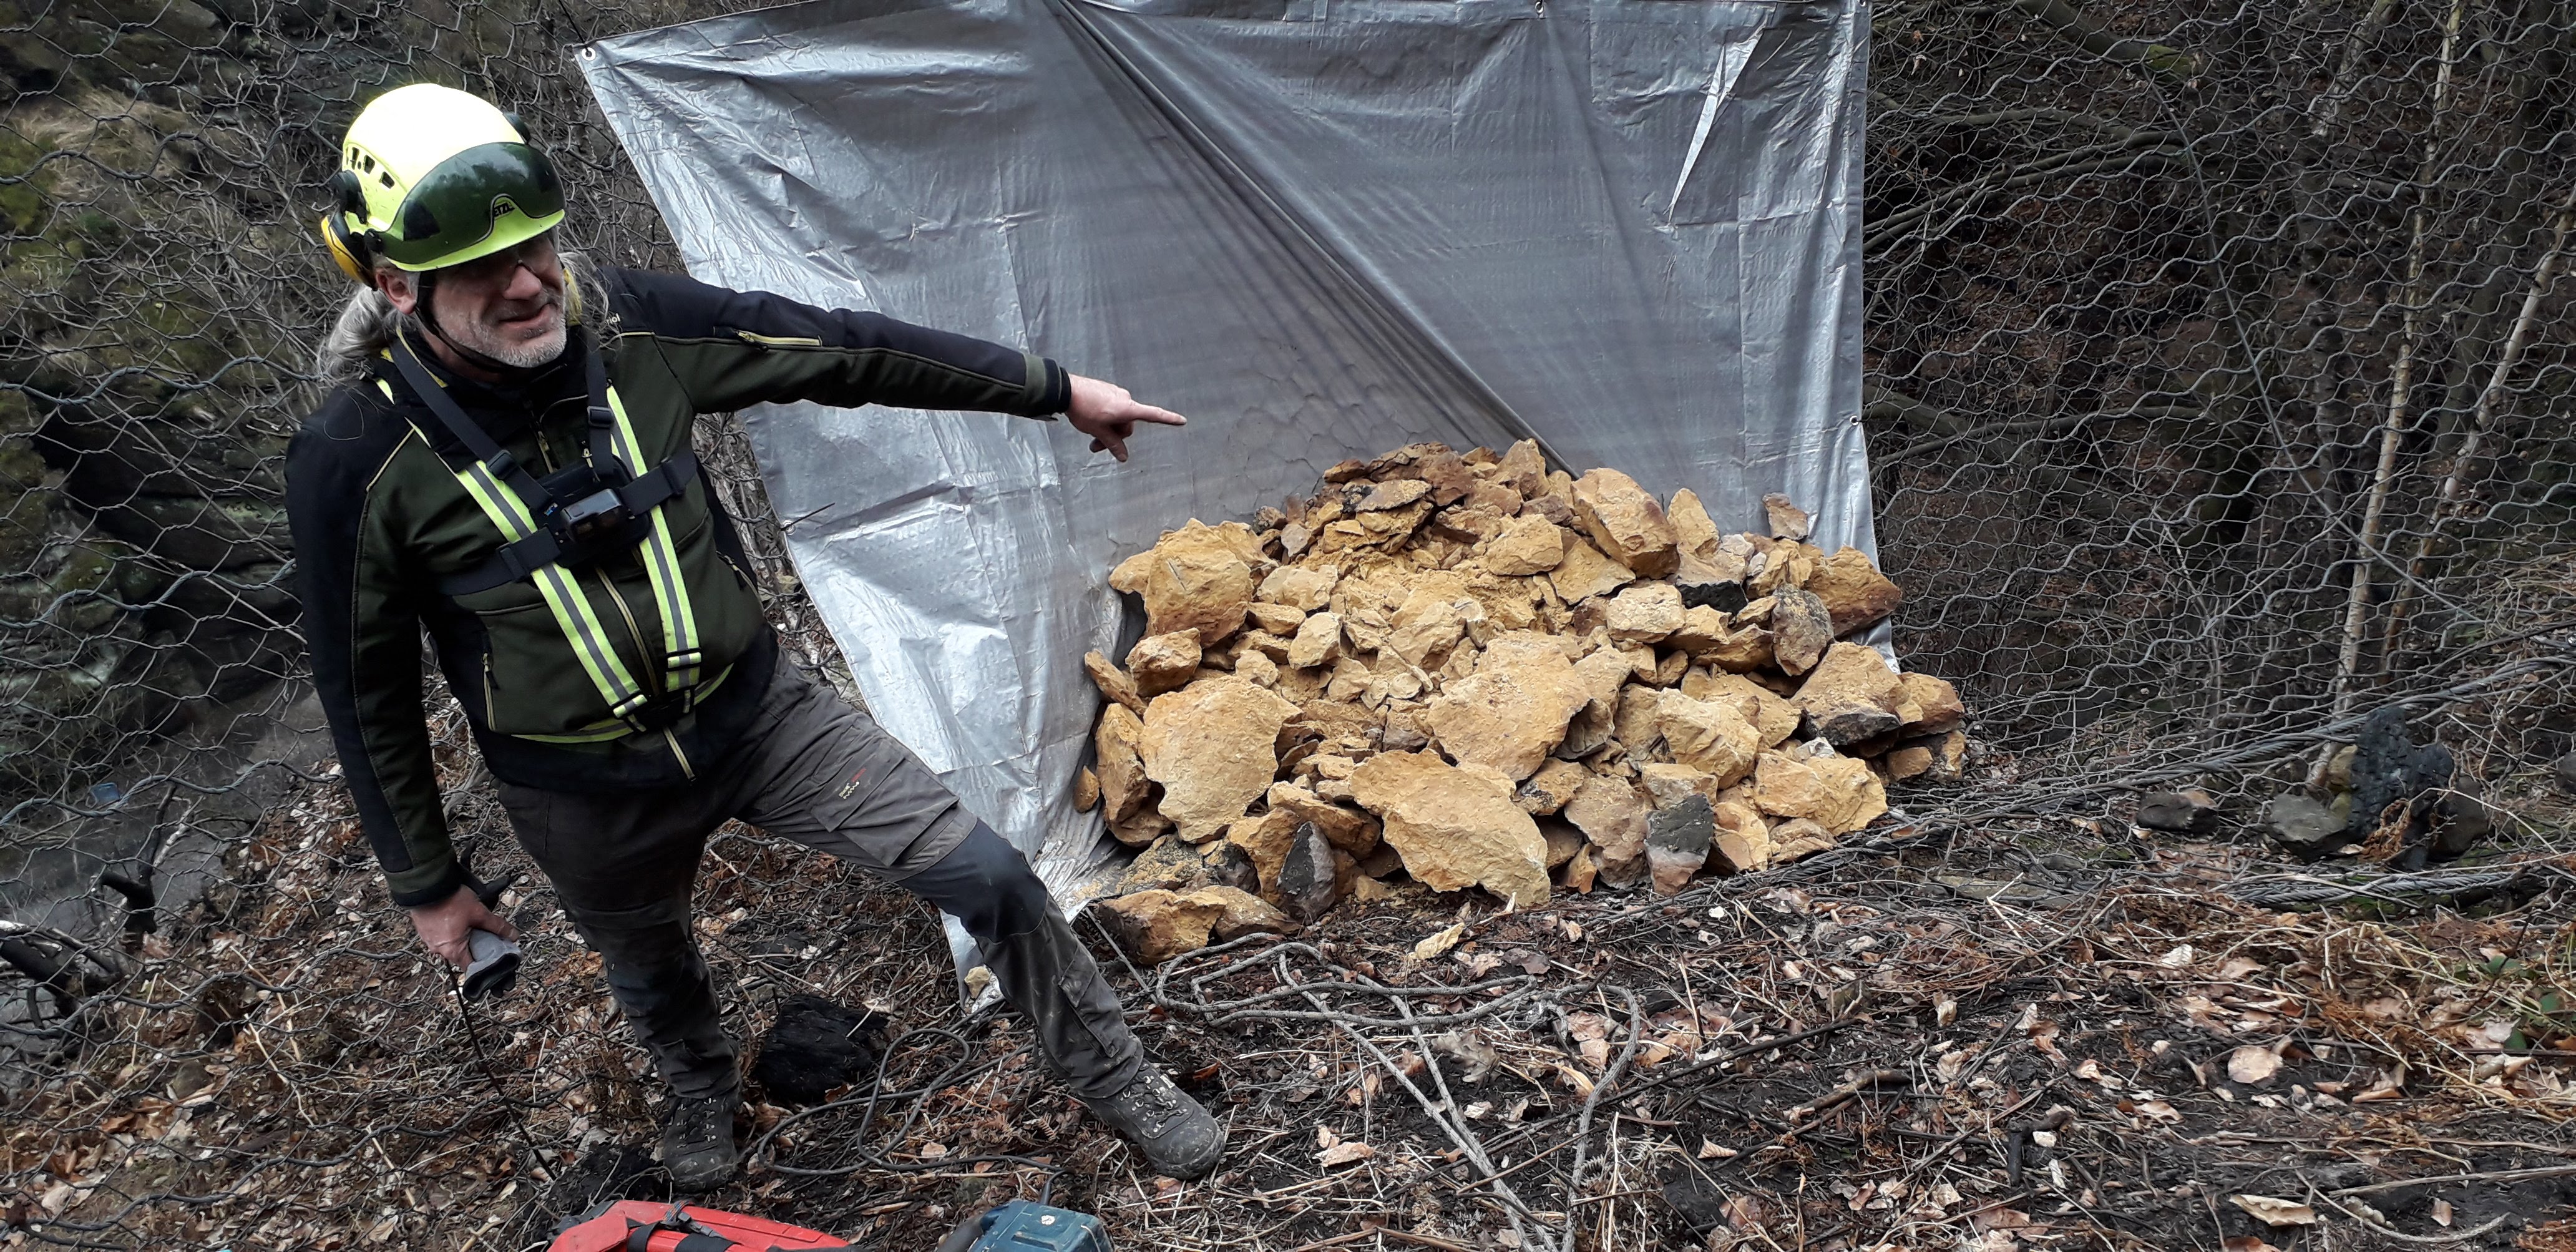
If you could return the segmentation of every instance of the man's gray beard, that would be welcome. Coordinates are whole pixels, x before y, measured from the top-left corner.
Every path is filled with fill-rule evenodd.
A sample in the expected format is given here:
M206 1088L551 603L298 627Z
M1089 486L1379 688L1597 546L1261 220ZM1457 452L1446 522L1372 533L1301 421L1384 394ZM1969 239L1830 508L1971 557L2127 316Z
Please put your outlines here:
M551 331L535 340L506 340L479 325L460 338L463 347L514 368L527 369L546 365L556 360L565 349L569 332L560 317Z

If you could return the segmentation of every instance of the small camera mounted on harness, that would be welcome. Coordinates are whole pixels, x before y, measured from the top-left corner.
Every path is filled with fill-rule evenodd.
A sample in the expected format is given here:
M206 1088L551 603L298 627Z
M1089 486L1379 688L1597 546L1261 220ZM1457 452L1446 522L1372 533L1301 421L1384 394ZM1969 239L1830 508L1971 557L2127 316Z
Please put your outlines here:
M549 501L565 501L550 506L542 519L560 549L559 562L571 566L585 566L614 551L633 550L640 536L637 532L644 519L631 510L616 489L605 483L593 465L582 461L539 480Z

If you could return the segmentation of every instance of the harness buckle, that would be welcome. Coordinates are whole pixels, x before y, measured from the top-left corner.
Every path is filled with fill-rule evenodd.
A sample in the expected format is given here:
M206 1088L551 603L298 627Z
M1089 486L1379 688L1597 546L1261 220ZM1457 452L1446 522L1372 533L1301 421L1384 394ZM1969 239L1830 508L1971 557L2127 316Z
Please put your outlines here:
M696 689L692 687L664 693L660 696L646 697L631 703L626 711L617 715L623 720L648 733L668 729L694 710Z

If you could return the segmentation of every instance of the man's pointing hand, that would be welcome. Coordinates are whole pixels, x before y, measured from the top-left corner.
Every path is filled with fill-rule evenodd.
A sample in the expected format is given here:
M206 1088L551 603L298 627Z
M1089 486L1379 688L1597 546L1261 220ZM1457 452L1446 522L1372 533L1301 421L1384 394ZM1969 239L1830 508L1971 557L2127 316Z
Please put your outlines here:
M1135 401L1127 389L1102 380L1076 375L1070 377L1071 399L1066 415L1073 428L1091 437L1091 451L1109 451L1121 464L1129 459L1125 444L1139 422L1178 426L1187 423L1183 415Z

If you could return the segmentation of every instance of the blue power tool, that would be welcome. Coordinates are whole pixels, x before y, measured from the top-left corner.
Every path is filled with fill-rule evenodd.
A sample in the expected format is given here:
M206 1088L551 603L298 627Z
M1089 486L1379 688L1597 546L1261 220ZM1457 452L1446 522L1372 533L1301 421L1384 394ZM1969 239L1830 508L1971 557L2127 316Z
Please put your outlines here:
M970 1219L953 1230L940 1244L937 1252L1111 1252L1105 1225L1095 1217L1017 1199Z

